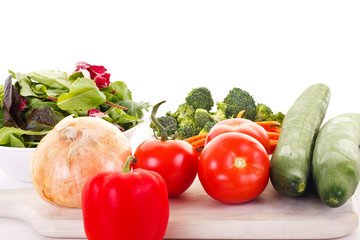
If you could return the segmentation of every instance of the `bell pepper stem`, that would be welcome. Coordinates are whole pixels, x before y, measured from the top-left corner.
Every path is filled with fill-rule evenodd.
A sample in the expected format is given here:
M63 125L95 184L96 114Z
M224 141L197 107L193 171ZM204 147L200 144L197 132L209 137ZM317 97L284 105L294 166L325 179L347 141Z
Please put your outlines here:
M133 156L128 156L126 161L123 167L123 168L122 172L125 173L129 173L131 170L131 163L135 163L137 162L137 158Z
M157 119L156 116L157 111L160 105L166 102L167 101L162 101L153 106L153 108L151 114L151 119L152 121L156 126L159 130L159 134L161 139L159 140L164 141L168 140L168 139L167 135L166 130L160 123Z

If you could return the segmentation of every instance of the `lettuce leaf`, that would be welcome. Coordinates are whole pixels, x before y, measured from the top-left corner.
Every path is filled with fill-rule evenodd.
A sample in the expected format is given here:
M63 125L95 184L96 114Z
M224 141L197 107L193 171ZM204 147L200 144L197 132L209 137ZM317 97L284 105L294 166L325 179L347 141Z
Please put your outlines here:
M19 128L11 127L4 127L0 128L0 145L2 146L15 147L27 147L25 142L23 138L23 135L45 135L49 132L47 131L43 132L31 131L24 130Z
M85 78L79 78L73 82L69 89L70 89L69 93L65 93L61 95L58 99L57 103L58 107L64 110L70 111L79 110L87 110L95 108L105 102L106 102L106 97L98 88L93 80Z
M33 80L47 86L51 88L62 89L68 89L71 85L71 81L67 79L67 74L68 73L59 71L51 70L42 70L38 71L27 74L28 77Z

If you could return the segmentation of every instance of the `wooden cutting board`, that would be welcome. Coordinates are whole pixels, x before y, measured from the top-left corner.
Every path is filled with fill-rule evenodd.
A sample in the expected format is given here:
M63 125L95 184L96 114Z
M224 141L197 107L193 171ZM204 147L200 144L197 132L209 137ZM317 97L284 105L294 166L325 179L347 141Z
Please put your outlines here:
M359 219L357 211L358 207L358 199L354 196L343 206L333 209L322 204L315 194L310 193L299 198L290 198L279 195L273 188L270 183L264 192L256 199L250 202L236 205L223 204L212 199L204 191L198 179L194 183L185 193L178 197L170 199L170 217L165 239L324 239L341 237L350 233L357 227ZM39 234L49 237L80 238L86 238L83 227L81 210L51 205L41 200L33 188L0 191L0 217L20 219L25 221L32 225Z

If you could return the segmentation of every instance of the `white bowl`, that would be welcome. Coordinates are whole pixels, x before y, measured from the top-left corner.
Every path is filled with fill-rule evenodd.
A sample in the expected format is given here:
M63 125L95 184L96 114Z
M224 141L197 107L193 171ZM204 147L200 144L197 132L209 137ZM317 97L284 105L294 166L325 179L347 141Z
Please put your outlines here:
M31 182L30 171L30 162L35 148L24 148L6 147L0 146L0 169L6 174L16 180L26 182Z
M35 148L22 148L8 147L0 146L0 170L10 177L18 181L24 182L31 183L30 168L30 164L32 157L33 152L35 151ZM153 134L148 122L144 122L137 125L129 130L124 132L124 134L127 138L131 146L133 152L141 142L152 136Z

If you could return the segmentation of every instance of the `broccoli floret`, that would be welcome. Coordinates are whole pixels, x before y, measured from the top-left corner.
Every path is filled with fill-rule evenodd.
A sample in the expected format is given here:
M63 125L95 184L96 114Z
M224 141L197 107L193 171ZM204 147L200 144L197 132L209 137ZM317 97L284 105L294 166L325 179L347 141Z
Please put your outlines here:
M255 119L255 121L265 121L269 120L270 116L274 115L273 114L272 110L267 105L259 103L259 104L256 105L256 109L257 115Z
M219 110L214 113L211 113L211 118L212 118L214 122L218 122L222 121L226 119L225 112L221 109L217 109Z
M209 89L205 87L200 87L198 88L193 88L186 98L185 99L186 103L191 106L195 109L201 108L202 109L206 109L204 110L210 111L211 109L214 105L214 101L212 97L211 93Z
M200 130L199 134L205 134L209 133L211 129L216 123L217 122L207 122L203 128L203 129Z
M178 128L178 124L177 120L173 117L168 115L163 116L158 118L157 119L162 126L166 129L167 136L172 137L170 136L174 136ZM157 126L152 122L151 122L150 126L158 135L159 131L159 130Z
M179 127L177 133L178 139L184 139L189 138L191 137L199 134L199 130L194 126L190 125L185 125L183 126Z
M245 110L243 117L244 118L254 121L256 117L256 104L252 96L246 91L239 88L233 88L233 89L229 91L228 95L225 98L223 102L219 103L218 104L218 108L224 111L225 113L226 118L231 118L236 117L239 112L243 110Z
M196 128L196 124L194 118L190 117L185 117L187 118L183 118L181 122L178 121L178 124L179 128L182 127L187 126L191 126Z
M198 108L195 112L195 116L194 118L196 126L200 129L201 129L209 122L213 122L213 120L209 112L204 109Z
M275 113L277 114L272 114L269 118L268 120L271 121L276 121L280 123L281 124L282 124L285 117L285 115L283 113L279 112Z
M195 114L195 109L191 106L185 103L182 104L178 106L178 108L175 113L168 112L167 115L169 115L175 118L180 124L184 119L188 118L193 119Z
M281 125L285 116L283 113L279 112L278 112L274 114L271 109L267 105L263 104L257 104L257 108L256 106L257 111L257 115L255 121L278 121Z

